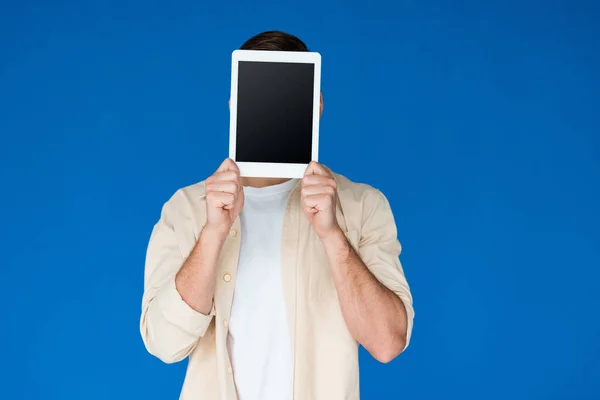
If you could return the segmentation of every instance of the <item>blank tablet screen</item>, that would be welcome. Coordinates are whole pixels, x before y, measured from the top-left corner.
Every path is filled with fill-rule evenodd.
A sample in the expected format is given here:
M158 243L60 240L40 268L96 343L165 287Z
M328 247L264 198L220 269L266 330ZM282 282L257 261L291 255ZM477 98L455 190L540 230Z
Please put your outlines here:
M236 153L236 161L247 162L282 163L299 163L306 164L311 161L313 116L314 63L269 62L239 61L238 70Z

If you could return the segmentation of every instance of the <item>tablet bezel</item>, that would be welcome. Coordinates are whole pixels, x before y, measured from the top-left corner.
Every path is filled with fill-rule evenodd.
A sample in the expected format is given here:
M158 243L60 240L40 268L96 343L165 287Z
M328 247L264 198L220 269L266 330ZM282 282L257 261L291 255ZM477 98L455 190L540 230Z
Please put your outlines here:
M284 163L242 162L237 162L236 157L237 112L238 68L240 61L274 62L305 63L314 64L313 113L311 161L318 161L319 124L320 114L320 91L321 69L321 57L318 52L269 51L255 50L235 50L232 55L231 91L230 104L230 133L229 156L239 167L241 176L252 177L285 178L302 178L308 164Z

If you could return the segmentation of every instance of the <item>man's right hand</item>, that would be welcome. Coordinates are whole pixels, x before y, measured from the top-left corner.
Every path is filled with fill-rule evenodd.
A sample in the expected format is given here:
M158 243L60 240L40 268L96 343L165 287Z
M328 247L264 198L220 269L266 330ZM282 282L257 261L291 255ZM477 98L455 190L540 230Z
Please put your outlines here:
M206 194L207 222L205 227L220 234L227 234L241 211L244 203L244 197L243 188L240 178L240 172L238 167L233 160L227 158L221 165L213 175L206 180Z
M207 221L194 248L177 273L175 280L176 289L183 300L194 310L208 316L214 302L214 291L217 267L221 249L233 223L241 211L244 203L243 187L241 183L239 169L233 160L227 158L212 176L205 180Z

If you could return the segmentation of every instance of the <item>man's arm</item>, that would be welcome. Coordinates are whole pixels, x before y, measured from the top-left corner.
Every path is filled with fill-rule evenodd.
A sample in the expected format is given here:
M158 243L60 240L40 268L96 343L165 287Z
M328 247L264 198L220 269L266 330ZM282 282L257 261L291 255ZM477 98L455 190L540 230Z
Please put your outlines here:
M207 316L211 311L213 304L216 271L219 256L226 237L222 232L205 227L201 232L195 247L175 277L175 286L182 299L194 310Z
M226 237L233 222L237 217L243 205L243 194L239 179L239 171L234 162L228 159L219 168L205 183L207 220L191 253L184 258L178 244L175 220L188 210L189 206L181 192L176 193L164 206L160 220L155 226L148 247L145 272L145 280L140 329L145 346L149 352L167 363L178 362L188 356L205 333L214 315L214 307L213 303L215 279L219 256Z
M403 351L407 343L407 313L403 302L397 295L378 281L370 271L350 244L342 231L338 229L329 236L322 239L328 257L342 312L347 325L354 338L370 352L378 361L386 363L392 360Z
M142 302L142 313L140 323L140 329L143 341L149 353L168 363L180 362L193 350L199 338L204 335L212 319L212 313L196 301L190 301L189 285L178 278L179 272L194 270L194 276L199 276L201 271L206 278L210 280L211 260L210 254L218 251L217 246L207 239L208 235L202 232L196 245L186 260L179 246L174 225L174 221L179 213L188 208L183 195L179 191L164 206L160 219L153 230L148 247L146 259L144 292ZM212 296L209 292L199 298ZM210 288L210 284L207 282L202 286ZM184 285L183 296L179 291ZM193 306L183 299L184 295Z
M304 212L325 247L343 316L351 334L362 345L380 362L389 362L405 349L410 339L413 318L412 299L399 259L401 247L398 241L395 223L389 204L381 192L371 189L365 196L363 203L365 214L361 229L362 237L355 250L348 241L337 223L335 208L337 185L331 173L318 163L312 162L308 167L303 179L302 204Z

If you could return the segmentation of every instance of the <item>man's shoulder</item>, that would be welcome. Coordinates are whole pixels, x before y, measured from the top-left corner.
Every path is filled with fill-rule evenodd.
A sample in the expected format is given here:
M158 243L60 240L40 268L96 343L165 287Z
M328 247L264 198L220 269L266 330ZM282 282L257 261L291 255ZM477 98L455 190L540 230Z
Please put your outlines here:
M350 230L357 230L360 234L363 230L365 222L377 213L378 218L389 218L393 223L393 217L386 197L380 190L368 184L355 182L339 174L333 173L335 179L337 184L337 193L339 201L339 205L346 224L346 229Z
M332 173L337 184L337 192L341 202L344 203L354 203L361 204L368 202L381 195L381 192L377 189L369 184L356 182L351 180L345 176L332 171Z
M205 180L195 183L189 185L181 188L177 191L187 198L193 198L197 199L200 198L204 198L206 192Z
M205 180L183 187L182 187L175 191L167 201L164 206L177 211L178 212L185 212L191 208L195 207L205 199Z

